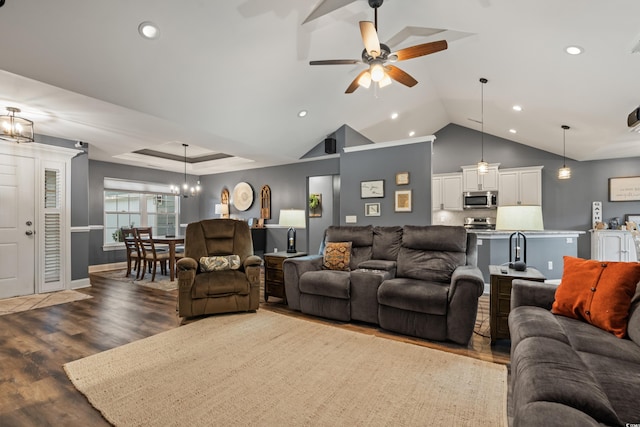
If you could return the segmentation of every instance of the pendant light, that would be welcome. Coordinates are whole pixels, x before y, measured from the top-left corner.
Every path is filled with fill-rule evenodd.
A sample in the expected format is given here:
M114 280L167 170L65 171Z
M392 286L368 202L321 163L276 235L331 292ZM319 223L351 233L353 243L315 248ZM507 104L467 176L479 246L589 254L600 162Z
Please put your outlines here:
M18 143L25 142L34 142L34 131L33 122L24 118L14 115L21 112L20 108L10 107L5 107L9 114L0 116L0 139Z
M566 131L571 128L566 125L562 125L563 133L563 165L558 171L558 179L571 179L571 169L566 166Z
M190 186L187 181L187 159L186 150L189 145L183 143L184 151L184 182L181 190L180 186L171 185L170 190L173 194L180 195L182 191L183 198L187 198L190 196L198 196L201 190L200 181L198 180L195 186Z
M480 175L484 175L488 173L489 167L488 163L484 161L484 156L483 158L484 150L484 85L489 81L485 78L480 78L479 80L481 84L481 160L477 164L477 173Z

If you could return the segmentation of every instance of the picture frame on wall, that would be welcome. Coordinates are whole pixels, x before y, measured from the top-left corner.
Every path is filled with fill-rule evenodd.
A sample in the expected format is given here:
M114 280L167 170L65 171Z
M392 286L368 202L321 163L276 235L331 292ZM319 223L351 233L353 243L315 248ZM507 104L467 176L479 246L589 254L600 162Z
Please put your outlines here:
M412 212L412 190L395 190L395 212Z
M640 225L640 214L626 214L625 217L625 222L633 222L637 225Z
M395 178L396 180L396 185L408 185L409 183L409 172L401 172L397 173Z
M380 216L381 216L380 203L365 203L365 216L369 217Z
M371 180L369 181L361 181L361 199L370 198L384 198L384 180Z
M609 178L609 201L613 202L626 201L640 201L640 176L634 176L630 177L617 177Z

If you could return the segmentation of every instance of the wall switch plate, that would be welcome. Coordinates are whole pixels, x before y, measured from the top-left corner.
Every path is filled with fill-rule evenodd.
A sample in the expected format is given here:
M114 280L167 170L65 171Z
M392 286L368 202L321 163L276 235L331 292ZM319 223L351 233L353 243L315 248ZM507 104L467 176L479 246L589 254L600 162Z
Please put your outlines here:
M566 243L570 244L573 243L573 238L569 237L566 238Z
M553 270L553 263L552 261L548 261L548 270Z
M355 215L347 215L345 218L345 222L348 223L352 224L353 223L357 223L357 216Z
M482 239L478 239L477 242L477 246L479 246L483 245L483 241Z

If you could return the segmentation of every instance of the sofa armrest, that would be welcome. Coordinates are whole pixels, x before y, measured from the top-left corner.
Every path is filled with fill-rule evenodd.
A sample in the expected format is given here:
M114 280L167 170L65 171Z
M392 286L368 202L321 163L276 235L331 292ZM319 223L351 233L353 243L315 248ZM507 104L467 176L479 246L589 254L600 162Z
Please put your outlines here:
M262 260L259 256L253 255L251 255L244 260L243 266L245 270L249 267L252 266L261 266L262 264Z
M447 338L450 340L462 345L467 345L473 333L477 313L478 301L484 290L484 282L482 273L479 268L468 265L463 266L459 266L452 274L448 297L449 301L447 312Z
M467 265L457 267L452 274L449 295L449 301L451 301L454 297L458 287L462 286L469 287L473 292L477 299L484 293L484 281L482 273L478 267Z
M178 298L178 312L181 317L186 317L191 315L191 292L195 279L198 268L198 262L191 258L185 257L178 260L177 265L177 276L179 293Z
M558 285L520 279L514 279L512 282L512 289L510 305L511 310L519 306L538 306L550 310L555 298L555 292Z
M300 277L305 273L309 271L317 271L322 269L323 257L322 255L307 255L309 256L298 257L286 259L283 263L283 271L285 291L288 307L300 311L300 294L299 285Z

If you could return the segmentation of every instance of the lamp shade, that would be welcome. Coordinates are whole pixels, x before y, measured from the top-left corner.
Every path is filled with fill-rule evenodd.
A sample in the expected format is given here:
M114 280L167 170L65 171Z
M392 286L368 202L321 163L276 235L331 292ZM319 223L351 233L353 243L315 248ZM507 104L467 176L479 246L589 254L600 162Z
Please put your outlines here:
M512 206L499 206L497 210L496 226L496 230L523 231L535 231L544 230L541 206L535 205L516 205Z
M306 228L305 214L305 210L293 209L284 209L280 210L279 223L280 226L292 227L297 228Z

